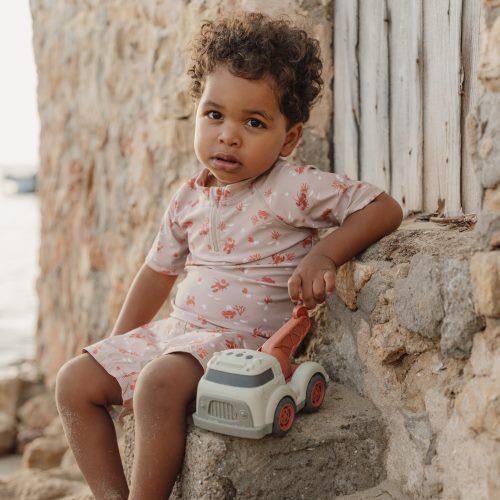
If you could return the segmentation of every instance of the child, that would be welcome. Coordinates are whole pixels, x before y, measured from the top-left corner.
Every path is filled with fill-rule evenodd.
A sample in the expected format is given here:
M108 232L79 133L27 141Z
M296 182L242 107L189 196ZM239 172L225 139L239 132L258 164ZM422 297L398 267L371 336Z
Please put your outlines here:
M191 90L196 106L195 152L202 170L178 189L165 212L156 239L133 282L110 337L85 348L82 354L65 364L57 376L56 396L65 431L79 466L96 498L127 498L128 491L116 443L113 423L108 412L112 405L123 405L122 415L134 408L136 444L129 499L168 498L183 462L187 412L192 411L198 382L214 352L230 348L257 349L290 317L294 302L301 300L311 309L333 291L337 267L383 236L398 228L403 213L395 200L376 187L306 165L293 165L284 159L292 153L301 136L303 125L322 86L319 44L288 21L272 19L256 12L205 22L193 47L194 63L189 72L193 80ZM151 322L183 269L188 272L178 288L169 318ZM318 242L318 228L341 227Z

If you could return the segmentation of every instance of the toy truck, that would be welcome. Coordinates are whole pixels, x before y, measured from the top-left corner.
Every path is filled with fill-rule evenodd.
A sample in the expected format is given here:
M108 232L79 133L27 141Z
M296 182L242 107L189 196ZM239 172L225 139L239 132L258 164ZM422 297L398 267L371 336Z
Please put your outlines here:
M317 362L292 363L291 358L298 347L309 331L310 321L306 307L298 304L293 311L292 318L268 339L258 350L242 349L230 349L215 353L208 363L206 372L199 381L196 400L196 410L192 417L195 425L204 429L224 434L247 438L258 439L268 434L283 436L291 429L296 413L302 410L309 412L317 411L323 402L327 384L330 380L324 368Z

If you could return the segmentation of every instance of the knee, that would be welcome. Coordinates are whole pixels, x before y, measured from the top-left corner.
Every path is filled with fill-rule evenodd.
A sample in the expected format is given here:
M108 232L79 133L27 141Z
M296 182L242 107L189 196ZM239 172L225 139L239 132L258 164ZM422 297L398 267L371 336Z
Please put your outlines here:
M55 389L55 397L58 405L63 404L67 405L74 401L80 400L85 393L91 377L90 368L86 354L82 354L67 361L59 370L56 376Z
M163 394L171 392L174 382L172 379L172 374L168 368L168 367L161 363L159 359L155 359L146 364L137 377L136 385L134 395L141 395L153 399L157 398Z
M134 397L140 398L144 398L151 402L167 405L185 405L196 396L196 390L198 382L203 372L197 360L188 358L188 356L175 354L166 355L151 361L143 368L139 374L134 394Z
M75 386L78 381L78 377L79 365L78 358L73 358L66 362L59 370L56 376L55 389L55 396L57 404L68 402L77 389Z

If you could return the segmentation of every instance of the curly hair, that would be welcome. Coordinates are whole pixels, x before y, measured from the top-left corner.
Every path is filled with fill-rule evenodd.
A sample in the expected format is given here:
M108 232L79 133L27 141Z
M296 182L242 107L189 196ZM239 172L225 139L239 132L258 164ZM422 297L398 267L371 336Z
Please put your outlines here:
M219 65L224 65L234 76L255 80L271 75L274 84L274 89L281 113L286 117L287 130L298 122L308 122L311 108L318 98L324 82L321 77L322 69L319 40L309 37L306 31L294 25L290 19L280 18L272 18L259 12L240 12L227 17L219 17L213 20L203 20L200 31L189 46L193 63L186 72L192 78L189 93L195 102L201 98L206 78Z

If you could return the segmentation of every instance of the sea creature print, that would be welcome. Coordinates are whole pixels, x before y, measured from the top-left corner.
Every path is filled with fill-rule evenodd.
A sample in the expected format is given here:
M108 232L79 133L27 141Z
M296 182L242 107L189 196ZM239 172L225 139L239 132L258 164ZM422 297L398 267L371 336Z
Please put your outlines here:
M229 286L229 282L227 280L223 279L216 279L214 283L211 286L211 288L212 292L216 293L220 291L224 290Z
M233 238L229 237L228 237L225 242L223 247L223 251L228 254L230 254L233 250L235 246L235 241Z
M296 206L302 211L306 210L309 206L308 193L309 189L309 185L306 183L302 183L299 191L294 199L295 199Z

